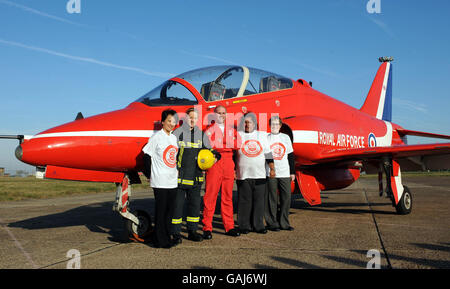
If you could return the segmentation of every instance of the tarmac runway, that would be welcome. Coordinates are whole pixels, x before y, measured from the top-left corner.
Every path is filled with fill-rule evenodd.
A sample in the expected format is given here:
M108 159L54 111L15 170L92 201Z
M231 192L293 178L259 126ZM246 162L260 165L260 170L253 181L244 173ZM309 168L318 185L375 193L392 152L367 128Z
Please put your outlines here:
M169 249L156 249L144 244L126 241L122 218L111 209L116 192L42 200L36 200L0 203L0 269L17 268L66 268L77 261L81 269L103 268L194 269L234 269L365 268L376 263L378 251L381 268L407 269L426 268L450 268L450 177L444 176L403 177L403 183L411 189L413 200L413 212L408 215L397 215L388 198L378 196L377 178L362 178L347 189L322 193L322 205L310 207L299 195L294 195L290 212L290 221L295 231L268 232L264 235L253 233L236 237L225 236L218 208L214 220L213 239L197 243L184 239L182 245ZM131 207L135 209L146 209L153 215L153 195L150 190L141 192L132 192ZM187 235L183 225L183 236Z

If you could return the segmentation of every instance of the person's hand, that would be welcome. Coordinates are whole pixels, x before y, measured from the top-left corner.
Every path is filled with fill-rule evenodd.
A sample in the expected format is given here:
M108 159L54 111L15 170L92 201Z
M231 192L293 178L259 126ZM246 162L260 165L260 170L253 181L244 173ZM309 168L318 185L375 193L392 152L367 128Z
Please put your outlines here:
M290 175L291 181L292 182L296 181L295 180L295 175L293 174Z
M275 169L271 168L270 170L269 177L271 178L275 178L276 176Z

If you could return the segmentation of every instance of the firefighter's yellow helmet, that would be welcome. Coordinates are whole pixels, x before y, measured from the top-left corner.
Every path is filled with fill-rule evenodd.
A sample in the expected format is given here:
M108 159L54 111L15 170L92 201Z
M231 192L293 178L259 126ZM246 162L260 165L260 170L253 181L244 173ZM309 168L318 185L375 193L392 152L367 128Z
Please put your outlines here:
M213 154L210 150L207 149L203 149L199 151L197 160L199 168L202 170L207 170L213 166L215 161L215 158Z

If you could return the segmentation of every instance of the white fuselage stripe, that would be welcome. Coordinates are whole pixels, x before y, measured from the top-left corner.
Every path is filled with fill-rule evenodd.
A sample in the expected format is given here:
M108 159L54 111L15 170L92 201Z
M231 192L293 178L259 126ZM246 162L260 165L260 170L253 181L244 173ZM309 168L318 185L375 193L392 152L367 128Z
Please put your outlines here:
M61 137L137 137L148 138L152 136L155 131L151 130L113 130L109 131L82 131L64 132L54 133L38 134L30 138L32 139L40 138Z
M46 138L61 137L130 137L149 138L156 132L152 130L112 130L110 131L80 131L66 132L50 133L40 134L27 138L30 139ZM310 130L293 130L293 143L304 144L319 144L319 132ZM389 122L385 122L387 129L386 135L382 137L377 137L377 146L390 146L392 142L392 127Z
M319 134L318 131L297 130L294 130L293 133L293 142L296 143L319 144L318 143Z
M39 134L28 138L30 139L45 138L60 137L142 137L149 138L156 132L152 130L112 130L110 131L81 131L65 132L51 133ZM318 144L318 131L300 130L293 131L294 143L303 143Z

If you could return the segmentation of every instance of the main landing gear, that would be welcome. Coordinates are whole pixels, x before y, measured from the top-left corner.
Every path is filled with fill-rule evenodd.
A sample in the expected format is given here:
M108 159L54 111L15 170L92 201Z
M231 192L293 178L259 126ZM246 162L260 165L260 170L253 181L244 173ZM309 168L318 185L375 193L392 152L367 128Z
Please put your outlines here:
M383 194L383 187L382 176L384 171L386 178L386 192L387 196L391 199L392 203L395 208L397 213L401 215L405 215L411 213L412 207L412 195L408 187L403 185L401 179L401 174L400 167L397 161L387 157L384 157L380 163L379 174L379 188L380 196L384 195Z
M123 218L126 232L129 239L136 242L145 242L149 241L150 235L153 231L152 221L150 215L146 212L142 210L137 210L130 212L129 207L129 203L131 192L130 179L126 174L122 182L123 183L116 183L116 197L115 202L113 206L113 210L119 213Z

